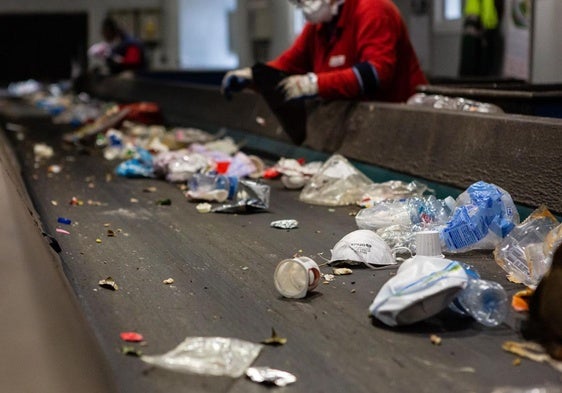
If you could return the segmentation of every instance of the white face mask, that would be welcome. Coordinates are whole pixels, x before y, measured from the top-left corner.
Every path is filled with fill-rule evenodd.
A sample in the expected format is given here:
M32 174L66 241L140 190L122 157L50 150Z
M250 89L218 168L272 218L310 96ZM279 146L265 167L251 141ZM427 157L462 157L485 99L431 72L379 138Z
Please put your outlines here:
M328 22L332 19L334 15L332 11L332 7L329 0L314 0L308 2L303 5L302 10L305 18L308 22L313 23L321 23Z

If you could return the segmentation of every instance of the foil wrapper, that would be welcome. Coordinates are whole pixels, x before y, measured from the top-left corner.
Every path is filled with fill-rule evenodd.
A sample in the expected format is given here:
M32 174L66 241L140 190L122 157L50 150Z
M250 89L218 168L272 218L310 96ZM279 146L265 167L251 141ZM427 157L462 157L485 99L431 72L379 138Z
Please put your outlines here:
M270 225L272 227L282 229L294 229L298 227L298 221L294 219L286 219L282 220L279 220L271 222Z

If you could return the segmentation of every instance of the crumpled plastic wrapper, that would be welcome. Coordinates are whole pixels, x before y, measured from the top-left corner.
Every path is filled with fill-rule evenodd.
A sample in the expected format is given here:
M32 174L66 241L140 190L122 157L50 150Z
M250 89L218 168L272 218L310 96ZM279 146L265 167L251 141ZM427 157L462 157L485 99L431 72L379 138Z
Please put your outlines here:
M223 205L214 209L213 212L224 213L248 213L267 210L269 208L270 186L262 183L251 180L239 180L238 187L232 203Z
M414 181L407 183L397 180L393 180L381 183L375 183L368 187L358 204L360 207L371 207L378 203L383 201L408 198L413 197L420 197L427 193L433 194L434 190L430 189L427 185L420 182Z
M204 375L221 376L227 376L235 378L240 377L258 356L263 346L258 344L234 338L214 337L188 337L174 349L162 355L142 356L141 360L149 364L174 371Z
M532 288L536 287L541 279L548 270L550 266L551 260L546 256L549 254L544 252L543 245L547 236L554 229L559 225L558 221L549 211L545 206L540 206L522 223L514 228L501 242L494 250L494 257L499 266L509 274L510 280L522 283Z
M271 368L267 367L250 367L246 372L247 377L249 378L254 382L259 383L270 384L282 387L292 383L296 382L297 378L292 374L284 371Z
M298 221L293 219L287 219L283 220L279 220L273 221L270 224L271 227L282 229L294 229L298 227Z
M324 164L318 173L312 177L301 193L299 198L303 202L317 205L332 206L342 206L355 204L373 183L369 178L358 170L344 157L336 153L328 160Z
M205 156L183 149L177 151L161 153L156 156L154 160L154 171L157 176L164 177L170 182L183 182L188 180L196 173L201 172L212 166L212 162Z

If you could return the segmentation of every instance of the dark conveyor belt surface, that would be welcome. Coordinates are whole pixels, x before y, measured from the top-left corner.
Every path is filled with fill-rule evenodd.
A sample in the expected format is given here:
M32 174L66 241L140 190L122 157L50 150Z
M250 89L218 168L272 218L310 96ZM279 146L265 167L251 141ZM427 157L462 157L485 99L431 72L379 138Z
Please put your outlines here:
M342 236L356 228L352 214L357 207L330 208L304 204L298 201L298 192L284 190L280 182L272 181L270 212L250 215L200 214L176 186L159 180L131 180L112 175L116 162L105 161L98 152L86 156L73 149L63 150L59 141L64 128L43 120L19 120L28 127L25 140L12 142L22 161L24 177L46 230L59 241L63 268L94 331L122 392L266 392L268 388L251 382L245 378L206 377L182 374L150 368L137 358L122 355L119 332L135 330L144 334L147 345L138 348L147 354L165 353L188 336L225 336L258 342L269 337L273 328L289 341L285 346L264 348L254 365L274 367L294 373L299 381L281 390L285 392L490 392L497 386L526 386L547 383L559 383L559 375L548 366L524 360L520 366L513 366L514 357L500 349L503 341L519 339L513 328L516 320L512 314L507 324L495 329L484 328L471 321L446 314L409 328L391 329L369 320L367 308L380 287L393 274L393 270L354 269L353 275L338 277L329 284L321 284L312 295L303 300L284 300L273 287L273 272L278 262L296 254L310 256L320 263L330 255L330 249ZM474 263L483 277L499 281L512 293L519 288L507 282L489 253L472 253L457 259ZM55 157L38 165L33 162L32 149L35 142L46 142L55 148ZM299 229L287 231L270 228L271 220L295 218L300 222ZM120 287L117 292L98 287L98 280L112 276ZM48 174L47 166L58 163L63 168L60 174ZM433 345L428 338L433 333L444 339L440 346ZM57 224L57 217L71 218L71 226ZM171 198L172 206L158 206L155 201ZM83 206L70 206L69 201L74 197L84 201ZM149 186L158 187L155 193L142 191ZM57 227L68 230L70 235L56 233ZM167 277L175 279L172 285L162 284ZM115 237L107 237L108 228L117 232ZM324 265L322 271L329 274L332 270Z

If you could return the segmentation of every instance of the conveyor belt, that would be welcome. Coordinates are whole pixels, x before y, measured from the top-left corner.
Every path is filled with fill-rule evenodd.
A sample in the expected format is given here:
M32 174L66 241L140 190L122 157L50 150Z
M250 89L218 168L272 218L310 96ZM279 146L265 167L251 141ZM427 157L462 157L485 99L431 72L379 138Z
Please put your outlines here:
M226 336L258 342L270 336L272 327L289 342L281 347L266 347L254 364L282 369L294 373L299 381L285 388L283 392L490 392L497 386L525 386L560 382L560 375L548 366L524 360L520 366L513 366L514 357L500 349L504 340L518 340L514 328L518 320L511 314L506 325L494 329L486 329L473 322L447 313L409 328L391 329L369 320L367 308L380 287L393 274L392 270L355 269L351 276L342 276L328 284L321 284L312 295L302 300L286 300L275 291L272 278L276 263L295 254L310 256L321 264L321 256L329 257L331 248L342 236L356 228L352 214L357 207L329 208L304 204L298 201L298 192L285 190L278 181L272 181L270 212L250 215L198 214L194 204L188 203L176 185L149 179L130 180L113 176L107 181L117 163L103 160L98 151L88 155L72 150L63 150L58 140L66 128L45 122L20 119L29 129L23 142L13 142L22 162L24 177L45 229L59 241L62 266L108 362L120 392L265 392L269 389L245 379L186 375L150 368L138 359L121 354L120 332L134 330L144 335L148 345L139 348L148 355L167 352L188 336ZM478 252L461 256L457 259L473 263L484 277L498 281L511 293L520 288L509 283L489 253ZM35 167L32 152L34 142L47 142L56 148L56 157ZM287 231L269 228L270 221L293 217L301 223L297 230ZM98 287L98 280L112 276L120 287L117 292ZM71 235L55 233L59 216L71 218L73 225L64 227ZM62 173L49 175L46 168L51 164L63 165ZM433 345L428 338L433 333L444 339L440 346ZM172 199L172 206L159 206L154 202L166 198ZM83 206L71 206L69 202L73 196L85 202ZM106 223L116 232L116 237L107 237ZM155 193L142 192L148 186L158 187ZM164 285L162 280L173 277L174 285ZM323 273L332 270L322 266Z

